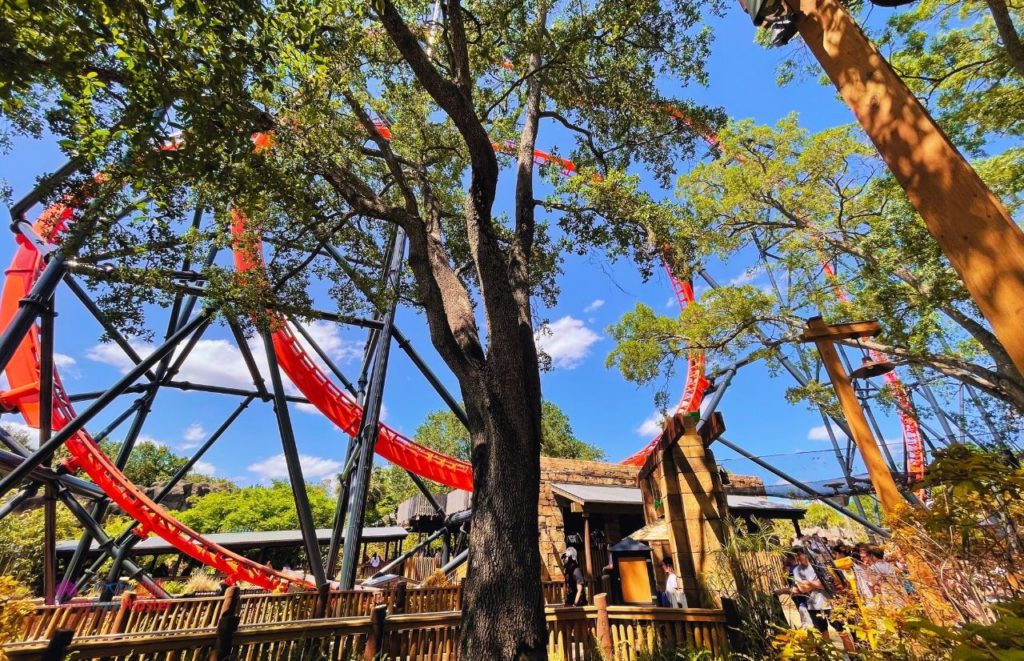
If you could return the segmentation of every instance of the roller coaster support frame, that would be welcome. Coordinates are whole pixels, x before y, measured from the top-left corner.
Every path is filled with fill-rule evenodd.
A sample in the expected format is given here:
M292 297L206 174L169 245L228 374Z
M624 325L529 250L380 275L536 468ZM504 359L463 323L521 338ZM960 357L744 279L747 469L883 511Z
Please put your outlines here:
M816 57L903 188L1019 371L1024 372L1024 273L1024 232L903 82L838 0L785 0L797 13L795 25L811 52Z
M810 380L789 358L784 355L779 351L776 357L783 366L801 386L807 386ZM720 288L719 283L706 270L700 269L699 274L711 288L716 289ZM849 429L845 421L830 416L836 426L850 438ZM768 343L768 337L756 324L752 329L762 343Z
M39 445L45 443L52 436L52 425L54 382L54 339L55 293L51 295L40 315L40 374L39 397L40 404ZM44 603L49 606L55 603L56 573L56 491L53 483L45 483L43 513L44 524L43 559L43 589ZM48 459L43 465L49 469L51 463Z
M391 334L397 306L397 297L406 243L405 231L396 227L384 285L393 296L392 301L383 317L383 325L379 332L374 349L373 362L360 427L357 465L351 478L347 516L343 540L342 565L340 577L341 589L350 589L354 587L366 500L372 466L373 454L379 431L379 420L391 342Z
M740 455L791 484L807 494L812 498L816 499L863 526L867 529L883 537L889 537L889 533L866 519L848 510L829 499L826 495L819 492L815 489L793 477L721 436L715 440Z
M468 418L461 404L444 385L415 350L411 343L397 326L392 324L392 334L398 345L402 349L456 416L468 427ZM373 300L369 293L360 287L358 275L340 252L334 246L328 245L326 247L330 255L368 299Z
M852 492L854 489L854 483L850 468L844 460L843 455L830 420L823 410L819 410L822 419L838 462L841 468L847 486ZM866 519L867 515L860 500L855 498L854 503L860 516Z
M116 398L126 390L149 369L173 350L184 338L201 325L211 312L203 311L177 332L141 362L124 375L80 414L66 425L48 441L43 444L0 481L0 499L46 460L66 441L81 430Z
M97 542L101 551L116 559L116 554L113 550L113 541L77 500L62 487L58 487L58 496L65 505ZM168 598L169 596L143 569L129 559L124 558L121 563L128 570L130 577L139 581L154 596L160 598Z
M422 541L381 567L371 578L376 578L384 575L421 550L437 539L442 537L444 548L442 559L442 564L448 564L450 552L450 538L451 529L462 525L471 518L471 509L451 515L447 518L441 528L431 534Z
M160 387L186 391L202 392L216 394L230 395L241 397L255 396L266 402L272 399L269 392L265 398L255 391L236 388L194 383L186 381L165 381ZM68 399L71 403L98 399L107 391L91 391L69 395ZM149 388L147 384L129 386L123 393L143 393ZM303 397L294 395L286 395L285 399L291 403L309 403L309 400Z
M62 474L59 470L49 469L44 466L40 466L28 476L32 480L39 483L60 483L76 496L88 498L94 500L105 497L105 494L92 483L69 475ZM26 455L25 453L11 453L4 451L0 451L0 472L8 471L19 465Z
M131 425L122 442L114 463L119 470L123 470L148 418L161 383L173 377L190 353L211 321L210 317L206 318L189 337L176 360L172 365L173 351L167 353L160 361L155 373L156 380L150 383L140 400L140 404ZM91 543L90 535L87 530L79 541L79 545L66 569L64 578L65 582L75 581ZM172 307L165 336L167 339L186 322L187 317L178 314L181 309L181 296L178 295ZM95 503L90 514L101 525L109 508L109 499L104 498ZM116 579L115 570L119 569L119 561L116 555L111 568L111 581ZM191 316L192 305L188 305L184 312ZM191 297L191 302L194 306L195 297Z
M195 452L192 456L183 466L179 468L153 497L153 501L159 504L190 471L212 446L228 429L256 397L250 395L240 403L223 422ZM115 545L119 552L118 558L123 558L123 554L131 550L143 538L133 533L139 524L135 522L115 538ZM76 582L76 587L81 587L85 580L94 575L100 568L104 561L101 557L90 566ZM108 582L115 580L120 570L120 560L115 560L108 575Z
M851 379L844 368L836 346L838 340L872 336L881 331L877 322L862 322L847 324L826 325L820 317L814 317L808 320L806 328L801 338L803 342L813 342L816 346L837 396L842 410L852 432L850 437L856 444L881 504L887 515L896 515L904 505L904 495L900 492L879 448L877 440L872 433L853 387Z
M287 401L284 396L283 382L270 332L264 331L263 337L271 380L272 393L274 397L274 405L292 492L296 507L300 529L303 537L308 564L318 590L323 588L327 583L315 525L313 520L297 448L291 424Z
M334 517L332 523L332 534L329 542L327 560L327 577L334 577L338 569L337 565L341 542L342 529L348 502L350 481L339 473L338 495ZM353 457L357 447L356 440L350 437L347 447L345 464L347 465Z
M4 371L23 339L35 322L38 315L45 309L46 303L50 298L63 276L66 266L65 260L60 252L53 252L43 271L33 287L29 295L22 299L20 308L0 337L0 372Z

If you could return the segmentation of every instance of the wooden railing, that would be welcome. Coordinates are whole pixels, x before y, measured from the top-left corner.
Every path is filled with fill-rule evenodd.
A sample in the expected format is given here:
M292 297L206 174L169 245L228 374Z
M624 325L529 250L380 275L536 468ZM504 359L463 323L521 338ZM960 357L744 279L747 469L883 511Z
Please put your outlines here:
M25 641L49 638L56 629L72 629L77 637L101 635L111 633L139 633L172 629L182 630L203 628L212 625L224 596L165 599L143 599L128 591L119 602L76 603L60 606L40 606L25 618L19 640ZM332 618L369 616L377 605L385 604L392 613L424 613L457 610L461 609L461 586L414 588L376 592L357 590L330 592L322 616ZM239 591L241 606L239 616L241 624L265 624L317 618L318 594L313 592L277 594L269 593L248 593Z
M73 654L75 659L166 659L172 651L175 659L285 659L300 658L351 659L389 658L395 661L457 660L461 612L388 614L388 605L377 605L371 616L307 619L287 622L239 624L243 600L233 587L221 600L215 621L208 626L188 629L78 636L57 629L49 639L9 644L2 649L12 661L40 658L45 650L62 659L61 654ZM602 657L616 661L633 661L641 651L652 649L657 640L666 645L708 649L715 657L728 654L724 615L719 611L700 609L666 609L650 607L605 607L604 595L597 596L597 605L580 608L550 608L546 611L549 656L567 661L585 661Z

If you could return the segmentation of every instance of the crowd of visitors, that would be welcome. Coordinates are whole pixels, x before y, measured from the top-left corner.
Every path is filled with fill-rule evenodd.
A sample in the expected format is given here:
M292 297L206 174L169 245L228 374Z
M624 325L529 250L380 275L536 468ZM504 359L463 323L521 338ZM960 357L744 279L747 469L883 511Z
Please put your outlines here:
M854 651L854 643L846 624L860 624L862 629L866 623L860 622L866 608L897 609L905 607L913 590L904 567L887 556L882 548L865 542L852 545L841 542L828 547L820 538L804 539L804 545L795 547L783 557L789 585L775 592L780 595L789 595L798 613L800 628L813 628L828 636L829 628L837 633L847 651ZM836 602L840 602L844 607L836 608Z

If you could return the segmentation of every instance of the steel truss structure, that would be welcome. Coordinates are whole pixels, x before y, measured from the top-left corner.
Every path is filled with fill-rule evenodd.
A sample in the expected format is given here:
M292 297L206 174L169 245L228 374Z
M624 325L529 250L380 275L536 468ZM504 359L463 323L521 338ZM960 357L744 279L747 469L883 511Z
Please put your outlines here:
M353 586L374 452L407 469L422 492L440 510L421 477L455 488L473 489L470 465L420 446L380 422L380 415L392 344L398 346L452 411L465 424L465 411L395 323L406 241L402 230L392 232L378 283L391 303L376 308L372 319L315 311L306 316L365 329L368 337L359 377L351 381L297 319L280 310L268 311L276 322L262 332L270 383L266 383L238 320L225 318L253 383L251 390L179 380L180 369L219 312L203 300L207 289L202 270L215 262L215 250L197 267L186 258L172 276L177 284L162 344L142 357L79 283L76 273L99 274L96 267L65 254L56 241L74 220L75 210L59 203L47 209L35 224L27 216L49 190L78 170L73 161L10 208L19 248L4 285L0 317L0 370L6 370L12 387L0 397L6 411L19 411L29 424L39 428L39 446L32 451L0 432L6 452L0 451L0 498L17 489L0 510L1 517L32 501L42 489L48 519L46 598L55 600L52 511L57 501L64 503L86 530L62 580L78 588L93 580L108 558L112 560L106 586L126 572L155 594L165 596L161 587L127 556L134 545L149 534L159 534L188 555L225 573L230 580L244 580L272 590L294 585L324 591L336 575L343 589ZM159 505L254 401L273 405L312 580L296 579L257 564L210 543L169 516ZM162 489L150 499L126 479L122 472L162 391L169 389L236 396L239 402ZM54 366L54 317L57 313L57 289L62 283L131 361L132 367L107 390L72 394L66 393ZM287 404L312 403L350 437L326 559L321 557ZM863 481L853 474L856 451L844 422L821 412L842 477L843 486L805 483L723 437L718 442L793 486L790 492L821 501L880 535L886 532L871 520L858 499L852 512L839 499L850 494L865 493ZM703 421L717 408L741 363L729 366L712 382L706 377L703 352L692 350L689 356L685 387L676 411L701 414ZM931 429L913 413L913 399L907 395L907 410L931 448L954 439L961 422L944 412L926 383L917 389L936 413L942 434ZM84 427L126 394L139 396L101 431L90 437ZM114 503L137 521L114 538L104 533L101 523ZM260 249L234 248L234 262L238 271L264 268ZM682 308L694 301L693 285L677 278L672 263L665 267ZM108 459L96 446L128 422L118 456ZM890 467L911 499L913 473L886 454ZM813 377L780 352L778 360L797 382L805 386ZM353 270L340 250L328 244L321 251L349 275ZM867 384L861 394L878 437L882 438L868 401L879 390ZM538 151L537 159L571 172L572 164ZM459 518L438 532L448 550L452 526L464 530L465 521ZM55 450L65 445L72 457L57 467L49 465ZM87 566L84 558L95 540L103 555ZM298 338L307 344L341 387L317 366ZM234 213L235 234L245 231L245 215ZM622 463L642 464L650 445ZM284 374L293 381L302 395L285 393ZM466 557L463 552L452 559L446 551L444 561L448 570ZM698 273L711 288L719 285L707 272ZM196 209L191 227L199 227L204 210ZM79 468L89 475L91 483L72 476ZM79 414L71 406L75 402L87 403ZM836 429L846 434L846 447L840 443Z

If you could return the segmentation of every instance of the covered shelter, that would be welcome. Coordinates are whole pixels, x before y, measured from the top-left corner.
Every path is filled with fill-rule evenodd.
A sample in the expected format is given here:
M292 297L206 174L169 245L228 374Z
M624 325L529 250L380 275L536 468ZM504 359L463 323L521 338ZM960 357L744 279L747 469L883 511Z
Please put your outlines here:
M206 539L220 546L261 563L269 562L277 567L294 562L296 566L302 564L304 543L301 530L286 530L218 533L203 535ZM183 555L173 546L162 538L151 536L137 543L130 549L129 556L156 577L163 578L185 577L198 565L196 561ZM403 545L408 533L405 529L397 526L365 527L361 535L360 557L364 557L376 550L386 561L401 554ZM56 552L58 566L66 565L78 548L79 540L67 540L56 543ZM318 544L325 549L329 544L332 532L330 528L316 529ZM98 543L93 539L86 557L91 560L99 556L101 552Z

